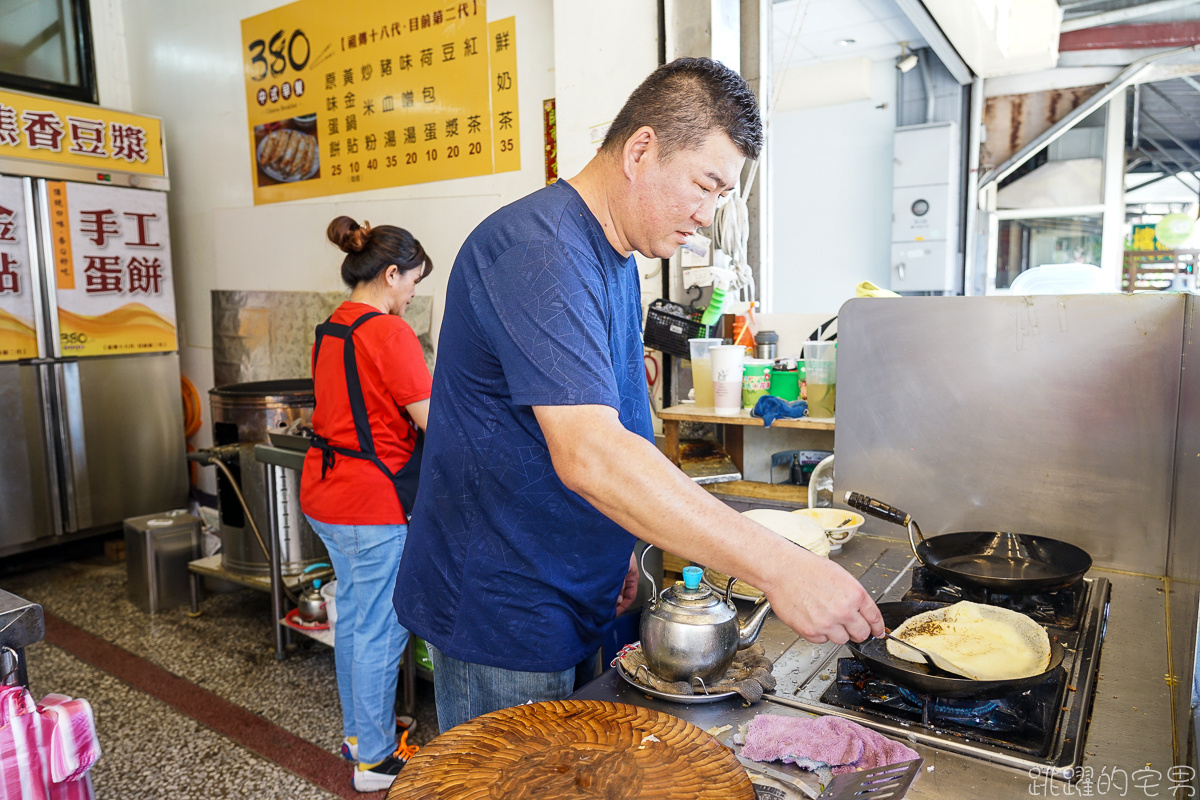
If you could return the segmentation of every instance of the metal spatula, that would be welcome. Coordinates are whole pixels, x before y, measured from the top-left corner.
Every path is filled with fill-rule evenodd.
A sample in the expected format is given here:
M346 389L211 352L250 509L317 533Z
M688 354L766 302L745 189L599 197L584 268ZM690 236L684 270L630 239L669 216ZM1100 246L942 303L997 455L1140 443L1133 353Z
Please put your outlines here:
M957 676L963 676L975 680L979 679L977 674L955 663L941 654L929 652L915 646L908 642L898 638L889 632L885 632L884 638L895 642L920 654L928 665Z
M806 796L815 800L883 800L887 798L898 800L903 797L919 771L924 759L917 759L835 776L827 788L821 792L796 776L763 762L756 762L738 755L738 759L747 769L798 789ZM815 778L811 773L805 773L806 777Z
M914 760L835 776L828 789L820 795L819 800L882 800L887 797L896 800L903 798L919 771L924 759L919 758Z

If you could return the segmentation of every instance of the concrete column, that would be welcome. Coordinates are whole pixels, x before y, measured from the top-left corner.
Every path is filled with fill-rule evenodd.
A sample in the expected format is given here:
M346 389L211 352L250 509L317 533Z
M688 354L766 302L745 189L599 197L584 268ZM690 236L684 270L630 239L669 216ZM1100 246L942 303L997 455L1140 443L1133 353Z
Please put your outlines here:
M772 312L773 293L772 234L771 172L770 165L771 143L768 129L764 141L750 194L746 198L750 226L747 250L747 259L755 278L756 296L762 305L761 311ZM773 93L771 31L771 0L748 0L741 7L741 73L757 95L765 126L769 125L768 117ZM742 175L744 188L752 165L748 164Z
M1119 290L1124 250L1125 210L1124 190L1126 101L1126 89L1116 93L1107 103L1105 134L1103 201L1105 208L1103 218L1101 267L1106 282L1113 291Z

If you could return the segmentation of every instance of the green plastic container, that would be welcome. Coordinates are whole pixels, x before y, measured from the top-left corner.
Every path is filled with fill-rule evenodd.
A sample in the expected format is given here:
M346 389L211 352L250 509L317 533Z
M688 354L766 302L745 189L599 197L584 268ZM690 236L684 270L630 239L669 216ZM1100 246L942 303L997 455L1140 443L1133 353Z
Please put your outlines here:
M414 637L415 660L418 665L427 669L433 672L433 667L426 642L422 639Z
M799 370L774 370L771 372L768 393L790 402L799 399Z

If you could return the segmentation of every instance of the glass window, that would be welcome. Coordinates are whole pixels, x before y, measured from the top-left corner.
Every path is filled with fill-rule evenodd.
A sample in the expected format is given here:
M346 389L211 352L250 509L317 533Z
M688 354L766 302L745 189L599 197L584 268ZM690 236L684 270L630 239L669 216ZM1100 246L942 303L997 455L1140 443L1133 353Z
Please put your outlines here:
M1081 263L1099 265L1101 256L1102 225L1101 216L1087 216L1000 220L999 225L997 256L996 289L1008 288L1016 276L1027 269L1047 264Z
M8 0L0 3L0 86L21 91L88 102L96 102L90 26L87 0Z

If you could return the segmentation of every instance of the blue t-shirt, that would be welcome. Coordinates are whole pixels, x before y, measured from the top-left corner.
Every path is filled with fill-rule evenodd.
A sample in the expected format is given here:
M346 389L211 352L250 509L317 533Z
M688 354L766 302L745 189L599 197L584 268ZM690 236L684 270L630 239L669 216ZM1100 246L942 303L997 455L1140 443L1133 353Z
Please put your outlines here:
M579 194L563 180L499 210L474 229L459 253L450 276L433 385L420 482L397 580L395 607L401 623L455 659L520 671L560 671L576 664L599 648L604 627L611 621L635 538L559 481L532 406L598 404L615 408L625 429L654 440L643 359L639 274L634 259L617 254Z

